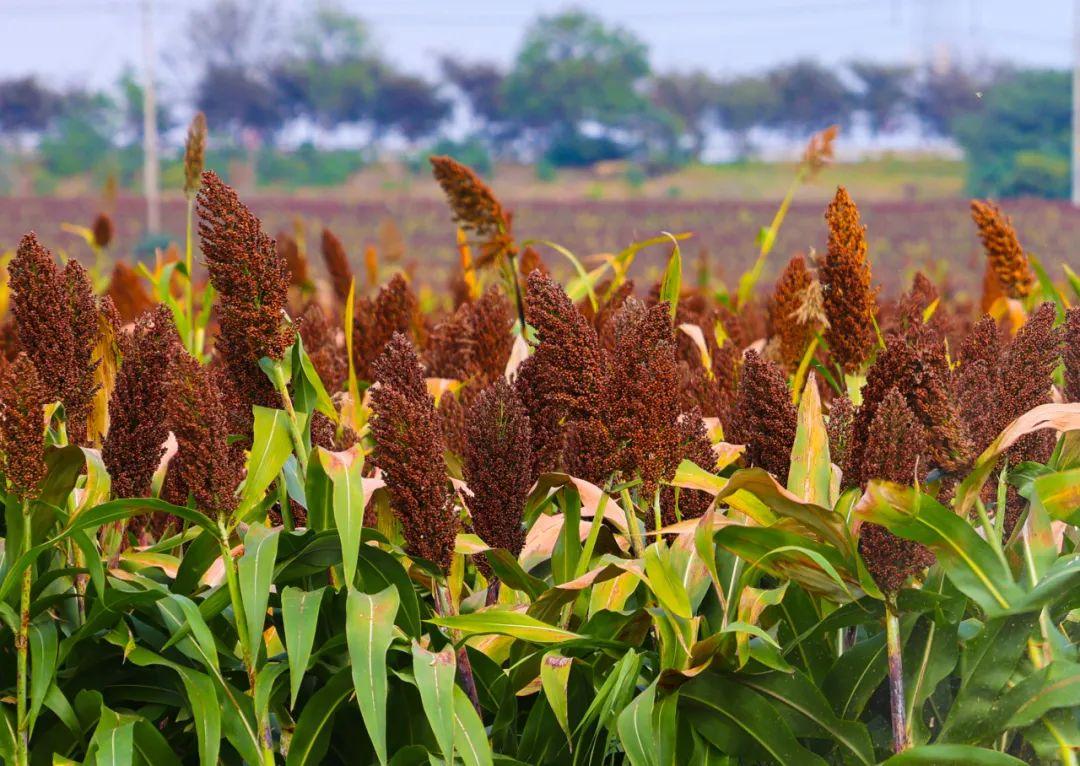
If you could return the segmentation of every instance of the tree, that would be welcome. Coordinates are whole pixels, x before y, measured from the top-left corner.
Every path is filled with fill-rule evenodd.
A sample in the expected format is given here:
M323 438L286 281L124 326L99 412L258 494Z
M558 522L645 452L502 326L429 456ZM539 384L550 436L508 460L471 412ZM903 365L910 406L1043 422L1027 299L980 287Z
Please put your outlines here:
M196 106L205 113L209 124L219 129L229 129L235 134L246 128L254 130L264 137L271 136L281 127L286 114L275 90L268 78L241 66L225 64L211 64L205 71L196 87Z
M716 97L717 86L714 80L701 71L686 74L672 73L657 76L651 81L650 93L653 104L659 108L675 116L679 122L679 127L690 139L690 152L695 159L699 159L704 148L709 123Z
M587 122L605 134L624 126L648 107L640 87L650 71L646 45L633 34L621 28L607 26L597 17L581 11L570 11L559 15L542 17L531 25L504 85L507 110L526 127L538 131L545 143L557 134L580 135Z
M864 62L851 63L850 69L859 82L860 90L855 96L857 108L866 113L872 131L878 134L888 132L896 128L900 119L911 110L913 98L911 84L912 68L907 66Z
M771 70L767 80L776 95L775 107L771 113L766 113L765 124L778 128L792 135L804 135L820 129L830 124L846 125L850 120L853 103L852 95L834 72L812 61L800 61Z
M955 135L966 153L969 192L977 196L1007 196L1034 195L1052 197L1067 197L1070 187L1071 114L1071 81L1069 72L1044 70L1014 72L1003 77L985 91L980 112L960 116L955 122Z
M730 135L735 146L736 156L740 159L746 159L754 150L749 137L751 129L764 123L768 116L777 110L778 96L764 77L744 76L717 84L714 99L714 107L719 123Z
M372 118L378 130L396 130L409 140L415 140L432 134L450 113L450 103L438 95L436 87L419 77L385 71L379 80Z
M59 112L60 96L33 77L25 77L0 81L0 132L10 136L22 133L30 134L39 133L46 129Z
M928 69L923 72L917 84L914 102L915 111L925 129L933 135L948 137L953 135L954 123L960 116L974 112L980 108L979 94L987 85L987 77L981 77L970 71L955 66L945 69Z
M519 126L513 119L507 107L504 92L506 73L495 64L487 62L463 62L453 57L445 56L440 59L441 78L460 92L477 126L479 137L491 144L493 149L501 150L519 134Z

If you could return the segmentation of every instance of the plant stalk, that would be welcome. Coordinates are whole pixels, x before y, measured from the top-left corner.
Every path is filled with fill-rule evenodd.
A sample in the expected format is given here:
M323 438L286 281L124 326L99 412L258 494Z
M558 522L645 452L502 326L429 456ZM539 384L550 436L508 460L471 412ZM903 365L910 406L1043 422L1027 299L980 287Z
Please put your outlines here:
M27 700L28 672L28 643L33 563L28 563L22 575L20 603L20 619L18 633L16 637L17 663L17 680L16 685L17 711L16 766L26 766L29 762L29 724ZM22 502L22 519L23 523L22 554L27 554L31 548L31 522L29 502L25 498Z
M475 679L466 647L462 644L456 651L458 677L462 687L472 703L478 715L482 717L482 711L479 700ZM449 616L453 614L452 600L448 591L444 592L442 588L433 581L432 591L437 613L441 616ZM457 632L454 630L454 638L457 639Z
M523 297L517 271L516 256L512 253L507 253L509 276L514 288L515 300L520 327L520 333L522 338L526 338L526 321Z
M196 318L194 304L193 261L193 219L194 197L190 196L187 200L186 213L186 229L185 266L187 277L185 289L185 310L189 324L188 351L197 357L199 353L196 343Z
M906 715L899 619L894 602L886 602L886 635L890 689L890 707L892 724L894 751L898 753L911 747L911 732Z
M288 417L290 434L294 445L301 476L307 476L308 451L304 441L298 417L291 399L280 362L275 362L273 366L274 373L273 378L274 385L282 399L283 405Z
M227 585L241 649L241 655L248 677L249 687L248 694L254 696L256 681L256 655L248 640L248 630L239 583L238 573L228 541L229 535L224 516L219 515L218 526L221 537L221 551L225 568ZM272 748L272 736L266 716L260 716L258 737L263 753L263 762L268 765L275 762Z

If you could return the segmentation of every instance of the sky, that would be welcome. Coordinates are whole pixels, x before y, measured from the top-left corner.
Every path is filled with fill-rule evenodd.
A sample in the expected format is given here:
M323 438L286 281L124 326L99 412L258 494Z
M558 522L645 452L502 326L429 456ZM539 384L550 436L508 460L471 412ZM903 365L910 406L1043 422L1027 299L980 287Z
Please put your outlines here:
M832 65L859 58L908 64L942 59L1011 61L1030 65L1062 67L1071 66L1072 1L1068 0L712 0L505 0L338 0L338 4L366 19L383 52L405 70L434 76L439 55L453 52L465 59L510 63L530 20L574 5L631 29L649 45L655 70L703 70L719 75L757 71L781 62L811 57ZM142 47L141 0L0 0L0 78L35 73L55 86L111 86L125 67L139 63ZM208 0L153 0L153 31L160 51L160 78L179 87L191 74L183 71L181 51L186 43L187 13L204 6ZM305 8L305 0L275 0L279 16L286 20Z

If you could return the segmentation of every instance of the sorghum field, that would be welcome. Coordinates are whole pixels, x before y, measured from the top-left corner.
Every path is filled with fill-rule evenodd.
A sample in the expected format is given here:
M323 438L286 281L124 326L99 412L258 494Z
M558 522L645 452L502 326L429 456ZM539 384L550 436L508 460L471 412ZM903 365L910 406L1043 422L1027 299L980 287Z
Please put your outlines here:
M825 210L787 212L794 191L831 157L831 131L814 137L784 202L731 222L724 208L656 206L609 221L599 206L565 218L538 207L514 216L473 172L445 156L430 161L448 204L405 232L320 207L260 218L212 172L203 172L205 123L196 119L187 139L183 246L132 265L109 217L100 215L65 262L28 231L4 261L0 436L4 542L0 570L0 753L6 763L285 764L966 764L1075 763L1080 741L1080 554L1080 278L1068 267L1069 219L1017 229L994 203L911 215L903 206L875 208L869 234L856 202L841 186ZM931 250L915 259L902 244L917 233ZM906 274L921 258L949 269ZM702 221L709 259L689 232ZM88 214L52 209L63 220L88 220Z

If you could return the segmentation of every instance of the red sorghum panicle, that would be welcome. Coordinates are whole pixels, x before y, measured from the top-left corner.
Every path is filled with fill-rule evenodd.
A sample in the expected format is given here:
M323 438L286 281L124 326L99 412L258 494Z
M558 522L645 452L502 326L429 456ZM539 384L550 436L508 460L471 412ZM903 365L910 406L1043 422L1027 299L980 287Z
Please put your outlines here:
M1068 310L1066 314L1066 320L1062 328L1062 352L1065 370L1065 399L1069 402L1080 402L1080 307L1075 307Z
M111 217L105 213L99 213L95 218L91 227L94 245L99 248L107 248L112 241L114 233L114 226Z
M812 339L815 328L811 323L803 321L799 314L805 300L806 291L810 288L813 279L806 266L805 257L796 254L788 263L777 282L769 307L768 324L770 337L777 339L777 359L785 369L792 370L798 365Z
M198 194L199 226L202 248L211 282L219 297L218 306L219 331L216 348L239 393L250 403L266 406L277 406L281 402L271 382L259 366L259 360L265 357L278 360L292 341L292 332L284 321L287 306L289 277L285 262L277 252L274 241L262 232L260 221L240 201L235 191L221 181L213 171L203 173L203 184Z
M338 301L344 304L347 300L354 279L351 267L343 245L338 237L330 229L323 229L321 237L321 250L327 271L329 275L333 292Z
M193 198L200 188L205 162L205 156L207 136L207 124L205 116L202 112L198 112L192 120L189 126L185 142L184 163L184 195L189 199Z
M833 399L830 406L828 421L826 425L828 438L831 462L840 468L842 473L842 485L845 489L855 485L857 481L857 477L849 464L849 457L851 450L851 440L855 414L855 410L850 399L846 393Z
M310 278L307 258L295 237L285 232L279 232L276 238L276 248L279 256L285 263L288 270L290 284L295 287L306 288L310 285Z
M597 415L606 380L607 370L595 331L577 310L559 285L535 270L529 275L526 302L527 319L536 330L539 342L534 353L519 366L516 381L517 391L529 414L532 433L533 449L539 471L550 470L555 467L562 449L563 428L568 423Z
M305 307L297 321L297 328L305 349L320 379L330 394L344 389L348 371L348 367L344 347L337 343L336 328L327 318L319 304L311 300Z
M120 498L148 497L150 493L151 479L165 451L165 443L169 430L165 404L170 368L181 348L171 313L163 304L139 318L130 334L122 334L120 338L122 361L109 403L110 427L102 449L102 458L111 477L114 496Z
M235 492L243 475L244 455L240 445L229 443L226 403L212 369L202 366L186 352L180 351L169 369L165 409L168 415L169 429L174 433L178 447L176 455L169 461L168 472L173 486L182 488L185 494L190 493L196 508L209 516L227 515L237 507L238 499ZM183 505L184 499L175 496L170 499Z
M863 453L863 480L881 479L911 486L917 479L916 472L925 475L927 466L920 464L925 432L898 389L893 388L886 395L878 407L872 426L869 441ZM909 578L934 563L934 555L920 543L899 538L883 527L866 522L860 529L860 552L873 579L885 593L895 594Z
M728 441L746 445L745 458L749 465L761 467L773 474L782 484L786 484L797 424L797 412L792 402L785 375L778 365L763 358L756 351L748 351L745 356L739 383L738 396L733 413Z
M0 375L0 463L12 494L19 499L35 498L47 471L44 456L45 408L50 399L35 367L25 354L20 354Z
M380 289L374 301L366 299L357 301L354 322L354 363L357 377L363 380L371 380L373 373L372 365L394 333L403 333L416 339L418 323L417 301L403 275L399 273Z
M475 532L490 546L507 550L516 557L525 543L524 507L533 483L531 444L528 416L512 387L502 378L481 392L466 416L463 475L472 495L466 499Z
M846 373L854 373L863 367L873 351L876 341L874 322L877 311L876 290L871 287L871 274L868 259L865 227L861 225L857 207L843 187L838 187L834 200L829 205L825 216L829 229L827 254L819 266L820 277L824 288L824 306L829 325L825 334L831 353Z
M432 156L430 160L435 178L441 187L453 212L454 219L462 229L480 238L476 267L481 268L496 261L506 255L515 255L517 250L511 235L511 219L491 190L471 169L447 156Z
M993 271L1001 288L1011 298L1023 298L1029 294L1035 281L1025 253L1008 216L1004 215L997 206L988 201L971 200L971 215L977 226L989 264Z
M69 261L63 271L58 270L51 255L31 233L24 237L9 268L13 310L20 345L33 363L51 400L64 402L69 436L73 443L82 443L86 434L87 417L95 391L93 354L98 332L98 307L85 271L76 261Z
M153 307L154 302L144 285L139 275L130 265L123 261L117 261L114 267L106 294L112 301L122 320L129 322L134 320L146 311Z
M374 364L376 385L372 392L373 421L370 428L375 442L375 462L382 471L391 497L391 506L400 522L408 550L413 554L429 560L446 570L451 563L458 521L448 492L443 440L436 415L433 398L427 392L422 369L411 343L403 334L396 332Z

